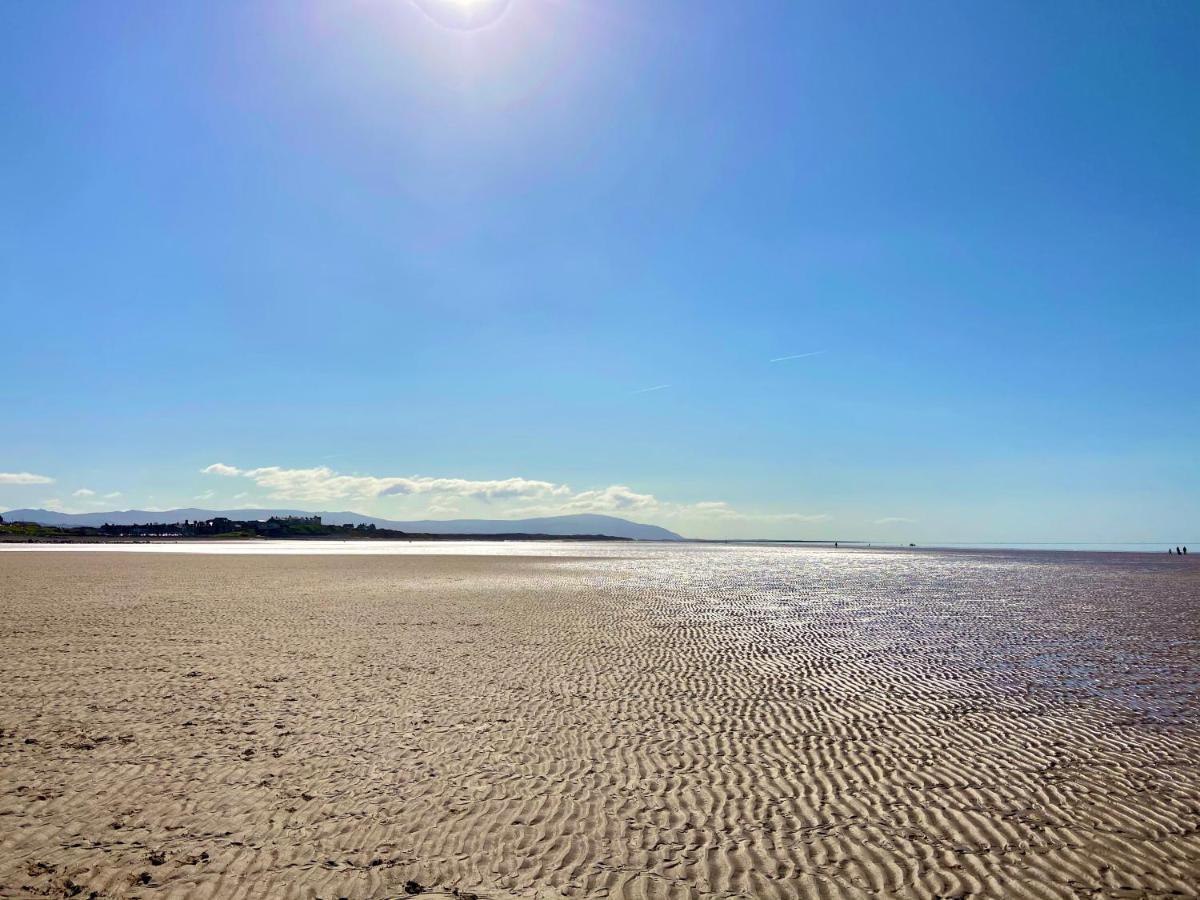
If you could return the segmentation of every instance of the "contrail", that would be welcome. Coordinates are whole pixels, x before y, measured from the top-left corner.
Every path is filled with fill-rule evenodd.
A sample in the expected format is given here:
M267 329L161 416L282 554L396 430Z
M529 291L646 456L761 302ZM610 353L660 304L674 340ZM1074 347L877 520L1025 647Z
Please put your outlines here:
M815 351L778 357L769 360L770 363L774 363L810 357L823 354L828 351L822 350L818 351Z
M658 391L672 387L668 384L659 385L635 390L631 393L636 394Z

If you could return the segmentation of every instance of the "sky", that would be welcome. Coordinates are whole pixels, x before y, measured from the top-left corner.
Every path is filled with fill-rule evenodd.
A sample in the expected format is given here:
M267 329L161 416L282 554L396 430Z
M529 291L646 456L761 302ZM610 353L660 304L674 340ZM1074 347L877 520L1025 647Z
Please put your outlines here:
M0 511L267 506L356 511L397 519L605 512L699 536L949 541L1200 541L1200 6L1194 3L700 2L693 0L511 0L486 28L447 28L437 0L400 0L46 3L0 4Z

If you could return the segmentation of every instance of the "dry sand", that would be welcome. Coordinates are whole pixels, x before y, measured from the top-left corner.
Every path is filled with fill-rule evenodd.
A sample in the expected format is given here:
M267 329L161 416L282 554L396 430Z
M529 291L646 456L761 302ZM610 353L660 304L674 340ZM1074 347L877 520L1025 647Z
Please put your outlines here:
M218 556L129 553L0 552L0 896L388 897L416 889L494 897L1195 897L1200 878L1200 565L1186 559L1062 554L887 553L657 546L597 559L428 556Z

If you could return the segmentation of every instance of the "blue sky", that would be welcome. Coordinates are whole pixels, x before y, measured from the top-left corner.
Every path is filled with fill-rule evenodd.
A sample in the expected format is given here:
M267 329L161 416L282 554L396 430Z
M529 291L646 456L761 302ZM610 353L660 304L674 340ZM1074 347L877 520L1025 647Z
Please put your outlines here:
M0 285L0 509L274 505L439 517L593 510L664 524L686 534L978 541L1195 539L1200 502L1200 352L1200 8L1196 4L671 2L516 0L496 25L470 33L440 27L408 0L303 3L7 3L0 14Z

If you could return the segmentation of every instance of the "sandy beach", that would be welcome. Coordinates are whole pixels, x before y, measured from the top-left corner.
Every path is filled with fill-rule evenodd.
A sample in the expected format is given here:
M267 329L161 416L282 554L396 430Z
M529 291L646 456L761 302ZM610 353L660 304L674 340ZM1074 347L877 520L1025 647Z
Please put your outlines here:
M523 547L520 554L250 554L0 551L0 897L385 897L417 893L465 897L1197 897L1200 877L1200 566L1194 560L1134 554L899 552L657 545L651 547Z

